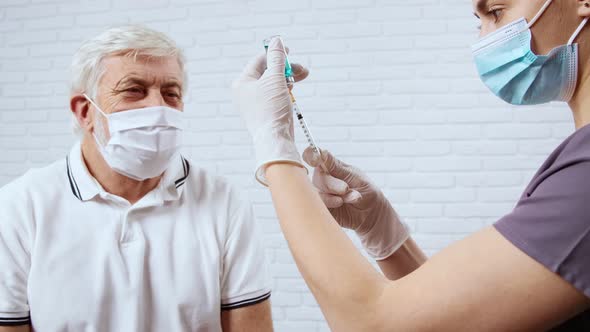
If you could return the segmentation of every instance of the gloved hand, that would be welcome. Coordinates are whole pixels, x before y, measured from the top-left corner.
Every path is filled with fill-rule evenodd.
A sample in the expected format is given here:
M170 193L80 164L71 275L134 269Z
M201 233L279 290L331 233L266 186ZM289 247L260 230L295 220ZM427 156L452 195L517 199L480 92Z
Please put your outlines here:
M359 170L354 167L344 163L337 159L329 152L321 149L321 159L310 147L303 152L303 160L314 168L313 181L323 201L341 227L355 230L369 255L378 261L387 258L403 245L410 235L406 225L401 222L397 214L382 192ZM320 166L322 158L328 174Z
M294 141L294 123L291 99L284 72L286 56L285 49L280 38L274 38L270 43L266 55L261 55L252 60L247 66L239 78L234 81L232 85L234 104L241 114L253 139L257 163L255 175L259 182L266 185L265 170L267 166L273 163L291 163L304 167ZM295 81L299 81L307 77L308 71L300 65L292 64Z

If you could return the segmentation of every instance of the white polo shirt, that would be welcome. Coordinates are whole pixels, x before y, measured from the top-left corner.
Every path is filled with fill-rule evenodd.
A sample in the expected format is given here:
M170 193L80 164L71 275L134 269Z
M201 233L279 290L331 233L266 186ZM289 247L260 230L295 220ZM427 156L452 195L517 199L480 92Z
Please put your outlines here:
M222 180L192 166L186 159L178 156L164 175L160 185L131 207L126 200L105 192L86 169L79 143L73 147L68 157L45 168L32 170L13 182L0 189L0 325L17 325L31 322L36 331L221 331L220 312L261 302L271 297L264 255L250 205L238 198L235 191Z

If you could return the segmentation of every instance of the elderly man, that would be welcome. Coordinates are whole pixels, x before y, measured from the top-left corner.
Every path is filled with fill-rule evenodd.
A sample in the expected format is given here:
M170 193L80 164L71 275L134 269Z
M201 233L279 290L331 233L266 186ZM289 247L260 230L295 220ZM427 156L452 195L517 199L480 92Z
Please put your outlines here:
M269 287L261 242L257 235L250 206L238 198L236 192L222 180L212 176L192 164L179 153L183 123L183 92L186 80L182 53L169 38L158 32L137 25L110 29L84 44L74 57L70 106L82 135L81 141L73 146L68 156L43 169L32 170L0 190L0 331L82 331L272 331Z

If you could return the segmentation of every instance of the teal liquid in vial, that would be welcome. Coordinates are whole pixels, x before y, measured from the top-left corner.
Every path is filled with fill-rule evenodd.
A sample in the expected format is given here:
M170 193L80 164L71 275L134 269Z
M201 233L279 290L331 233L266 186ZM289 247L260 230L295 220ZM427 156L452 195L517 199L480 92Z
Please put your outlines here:
M292 67L289 62L288 57L286 57L285 66L285 76L288 84L293 84L294 82L294 76ZM271 37L264 39L263 43L264 45L264 49L268 51L268 47L272 38L282 38L279 36L271 36ZM287 54L285 49L285 54Z

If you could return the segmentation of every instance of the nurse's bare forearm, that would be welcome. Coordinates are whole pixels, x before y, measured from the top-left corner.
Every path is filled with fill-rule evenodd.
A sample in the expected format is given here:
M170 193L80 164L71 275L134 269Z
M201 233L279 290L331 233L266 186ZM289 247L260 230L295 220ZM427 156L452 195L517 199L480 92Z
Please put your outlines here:
M286 164L275 164L267 168L266 175L283 232L299 269L322 309L332 329L338 331L368 331L372 325L379 321L374 315L378 312L378 303L383 292L389 281L376 271L358 251L331 215L310 182L304 169L297 166Z
M380 268L386 277L391 280L396 280L406 276L418 268L427 261L427 257L411 237L410 237L399 249L386 259L377 261Z
M32 330L30 325L24 325L20 326L0 326L0 332L29 332Z

